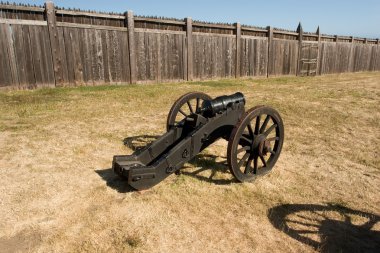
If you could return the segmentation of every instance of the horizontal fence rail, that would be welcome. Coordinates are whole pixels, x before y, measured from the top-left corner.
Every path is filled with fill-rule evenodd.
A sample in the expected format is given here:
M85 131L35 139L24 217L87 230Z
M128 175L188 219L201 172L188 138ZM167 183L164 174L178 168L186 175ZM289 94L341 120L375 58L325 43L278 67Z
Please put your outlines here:
M363 71L380 71L380 46L379 39L372 39L320 34L319 27L315 33L304 32L300 23L296 31L291 31L270 27L265 28L235 24L209 23L194 20L187 18L183 20L153 17L135 16L131 11L124 13L104 13L58 8L50 1L43 6L31 6L0 3L0 88L9 88L14 89L79 85L94 85L108 83L112 84L194 80L243 77L293 75L317 75Z

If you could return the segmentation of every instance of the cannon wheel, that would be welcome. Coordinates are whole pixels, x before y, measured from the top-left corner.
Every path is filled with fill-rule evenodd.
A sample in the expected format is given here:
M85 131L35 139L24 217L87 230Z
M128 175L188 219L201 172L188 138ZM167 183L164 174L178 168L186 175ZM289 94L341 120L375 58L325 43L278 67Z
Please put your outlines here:
M167 130L170 130L171 127L176 126L179 122L192 113L197 113L199 110L204 100L208 100L212 99L210 96L204 93L200 92L192 92L185 94L178 99L173 105L170 110L167 119Z
M227 153L227 158L229 167L232 173L238 181L242 182L255 180L254 179L258 176L268 173L274 166L280 154L282 148L284 137L284 131L283 122L278 112L270 107L262 106L257 106L247 111L234 128L229 138Z

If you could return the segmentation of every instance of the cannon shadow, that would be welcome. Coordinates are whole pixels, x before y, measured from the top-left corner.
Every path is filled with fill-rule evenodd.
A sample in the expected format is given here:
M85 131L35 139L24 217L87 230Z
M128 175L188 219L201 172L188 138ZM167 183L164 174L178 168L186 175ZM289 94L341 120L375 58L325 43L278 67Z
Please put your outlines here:
M217 173L229 173L226 159L224 156L222 161L217 161L217 159L221 157L215 155L203 154L199 154L189 162L192 165L198 169L190 172L182 170L177 173L195 178L199 180L220 185L225 185L237 182L233 179L219 179L214 178ZM111 168L106 168L108 169L96 170L96 172L103 180L107 182L107 186L111 187L121 193L133 191L133 188L129 187L126 180L115 174L113 172ZM155 135L140 135L136 136L128 137L123 140L123 144L135 152L141 150L161 136ZM203 172L207 170L211 170L211 176L206 176L202 175L202 171Z
M282 231L291 237L321 252L341 252L345 253L358 252L380 252L380 233L379 228L380 216L370 213L352 209L339 205L329 204L325 205L311 204L284 204L272 208L268 210L268 217L273 226Z

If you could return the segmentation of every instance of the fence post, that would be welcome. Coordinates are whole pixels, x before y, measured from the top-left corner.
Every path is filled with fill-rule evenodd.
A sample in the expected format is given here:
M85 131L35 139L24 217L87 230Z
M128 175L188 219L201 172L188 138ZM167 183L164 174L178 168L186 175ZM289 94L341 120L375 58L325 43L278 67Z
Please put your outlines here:
M54 75L55 84L56 86L63 83L62 71L60 70L62 69L61 62L59 47L58 35L56 23L56 17L54 3L50 1L49 1L45 3L45 13L48 26L49 37L51 49L53 63Z
M191 17L187 17L186 20L186 29L187 47L187 80L189 81L193 80L193 49L192 30L192 19Z
M319 75L322 73L320 73L321 71L321 65L322 63L320 59L321 55L321 47L322 43L321 42L321 38L320 27L318 26L316 33L318 37L317 38L318 43L318 47L317 62L318 60L317 70L316 70Z
M271 64L273 57L273 50L272 46L273 40L273 27L269 26L267 28L268 32L267 37L268 35L268 49L267 66L267 76L268 78L270 74L272 70L272 68Z
M351 48L350 52L349 69L350 72L354 72L355 65L355 61L354 57L355 57L354 53L354 49L355 37L353 36L350 37Z
M241 56L241 25L238 21L236 24L236 56L235 73L235 78L239 78L241 75L240 67L241 61L240 62Z
M368 40L369 39L365 38L364 44L368 44Z
M298 42L299 47L298 54L298 60L297 71L296 75L299 76L300 74L301 68L300 70L301 66L301 57L302 49L303 33L303 29L301 23L302 22L300 22L297 28L298 38L298 40L299 44Z
M377 45L380 45L380 39L377 39Z
M135 41L134 34L135 36L134 29L134 16L132 11L127 11L126 15L126 19L128 31L128 42L129 50L130 70L130 80L131 84L136 83L137 77L137 71L136 64L137 66L136 60L135 45Z

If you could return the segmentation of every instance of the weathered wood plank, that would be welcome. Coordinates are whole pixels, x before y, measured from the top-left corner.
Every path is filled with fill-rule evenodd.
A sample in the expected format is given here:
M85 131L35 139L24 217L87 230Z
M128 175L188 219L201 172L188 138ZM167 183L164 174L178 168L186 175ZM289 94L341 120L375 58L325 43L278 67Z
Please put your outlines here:
M39 46L41 47L43 67L43 73L45 82L44 85L50 87L55 86L55 80L53 62L52 52L51 50L49 36L48 28L40 26L39 29L39 34L41 39L41 43Z
M27 83L24 85L28 88L36 88L35 70L33 62L32 43L31 45L29 26L22 26L23 40L24 54L23 56L25 64L25 70L27 79Z
M27 52L25 52L24 37L22 26L18 25L13 25L12 27L12 31L14 43L15 59L15 60L17 64L16 69L19 82L19 87L27 87L28 85L27 69L26 62Z
M124 20L125 18L124 16L120 15L115 15L99 13L88 12L80 11L61 10L60 10L57 10L56 13L58 14L62 14L71 16L88 17L92 18L93 17L102 18L113 19Z
M100 84L104 83L105 80L104 75L104 59L101 35L103 31L97 30L95 30L96 51L96 63L97 67L96 70L98 78L99 78L98 81Z
M75 83L75 67L73 51L72 45L76 43L75 42L69 29L61 27L59 27L58 30L60 45L61 50L64 50L65 54L63 56L64 63L63 61L62 66L65 66L65 76L65 81L67 85L74 85Z
M6 34L6 29L8 29L8 25L6 24L0 24L0 34L2 35L0 38L0 87L10 86L13 84L11 71L10 67L9 56L8 45L5 34Z
M23 6L15 5L9 4L11 5L4 4L0 4L0 9L9 10L18 10L22 11L39 12L44 12L45 9L40 7L30 6Z
M235 77L238 78L241 76L240 69L241 51L241 27L240 23L237 23L236 26L236 61L235 68L236 66L235 73Z
M57 22L57 26L60 27L69 27L73 28L90 29L105 30L110 31L108 30L123 31L127 31L128 29L124 27L107 26L99 25L94 25L77 23L59 22Z
M121 81L124 83L129 83L130 81L130 71L129 54L128 33L126 32L118 32L120 40L120 49L121 55L120 53L121 61L121 68L122 72Z
M187 42L187 80L189 80L189 81L193 80L194 70L194 64L193 45L193 40L192 23L192 19L193 18L189 17L187 18L186 19L186 36Z
M110 72L109 53L109 48L107 44L108 44L108 31L106 30L100 34L101 38L101 43L103 55L103 72L104 80L106 83L110 83L111 81L110 76Z
M0 24L18 25L23 25L40 26L47 26L47 22L45 21L33 20L29 20L11 19L2 19L1 17L0 22Z
M273 27L269 26L271 27L268 27L268 49L267 72L267 76L268 76L272 73L274 73L274 65L273 42Z
M17 54L15 50L13 32L13 27L10 25L6 27L4 35L4 38L6 38L8 45L7 47L8 51L9 62L10 66L10 70L12 78L12 82L13 86L19 86L19 78L17 68L18 68L17 64L16 55Z
M62 57L61 52L59 48L59 41L57 28L56 23L56 19L55 8L53 2L49 1L45 3L46 16L48 25L49 36L52 58L55 80L55 84L58 86L62 85L65 81L63 76L62 65Z
M134 21L134 16L132 11L128 11L127 14L127 20L128 32L129 52L130 72L130 76L131 80L130 81L131 83L135 83L137 79L136 54L135 51L136 49L135 44L135 40Z

